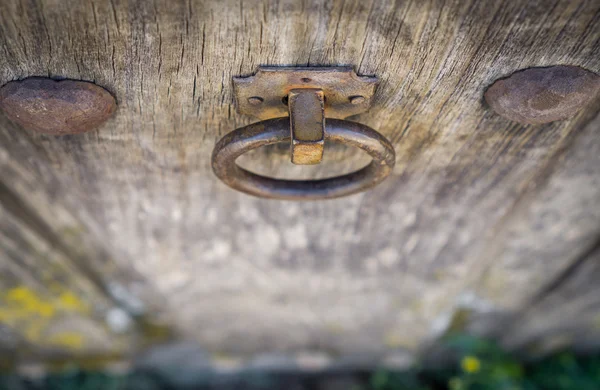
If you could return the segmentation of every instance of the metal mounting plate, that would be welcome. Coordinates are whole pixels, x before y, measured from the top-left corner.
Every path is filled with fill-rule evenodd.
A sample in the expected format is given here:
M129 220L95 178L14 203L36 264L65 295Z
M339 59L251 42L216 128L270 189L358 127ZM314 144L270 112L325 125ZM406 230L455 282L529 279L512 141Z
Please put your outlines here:
M260 66L254 76L233 78L235 96L238 113L253 116L262 120L288 116L287 96L291 90L304 88L321 89L325 97L325 117L330 118L342 119L365 112L370 108L372 98L378 83L377 77L367 76L358 76L350 66L339 67L264 67Z

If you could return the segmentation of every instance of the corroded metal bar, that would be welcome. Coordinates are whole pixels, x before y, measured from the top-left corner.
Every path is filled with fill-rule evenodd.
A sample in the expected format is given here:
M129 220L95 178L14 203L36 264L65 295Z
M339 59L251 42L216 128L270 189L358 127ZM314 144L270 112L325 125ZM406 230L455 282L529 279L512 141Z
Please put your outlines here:
M290 91L288 98L291 138L291 159L292 163L300 165L310 165L319 164L322 160L324 145L324 132L325 126L324 103L324 95L322 90L318 89L295 89Z

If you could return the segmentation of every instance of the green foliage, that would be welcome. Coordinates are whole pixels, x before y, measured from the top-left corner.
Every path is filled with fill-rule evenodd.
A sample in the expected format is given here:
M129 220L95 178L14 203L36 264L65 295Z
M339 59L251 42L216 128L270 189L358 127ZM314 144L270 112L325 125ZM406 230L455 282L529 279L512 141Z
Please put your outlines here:
M524 363L511 354L505 352L493 342L459 334L446 340L447 347L454 353L454 365L446 369L411 371L402 374L374 373L372 384L373 390L442 389L457 390L600 390L600 355L576 357L571 353L560 353L535 362Z
M423 383L418 377L416 371L394 372L383 370L379 370L372 375L369 385L370 385L370 390L425 390L430 390L431 388Z
M147 389L152 390L175 389L224 390L267 390L274 389L327 390L330 383L342 380L348 390L595 390L600 389L600 355L576 356L571 353L560 353L541 360L525 363L513 355L507 353L490 341L462 335L449 338L445 342L453 363L443 369L421 368L417 367L404 371L377 370L373 372L356 371L326 372L309 374L291 371L287 372L251 371L234 374L220 374L210 371L187 373L169 369L153 372L133 372L127 375L112 375L108 373L90 372L76 370L58 373L34 380L11 375L0 377L0 390L74 390L128 390Z

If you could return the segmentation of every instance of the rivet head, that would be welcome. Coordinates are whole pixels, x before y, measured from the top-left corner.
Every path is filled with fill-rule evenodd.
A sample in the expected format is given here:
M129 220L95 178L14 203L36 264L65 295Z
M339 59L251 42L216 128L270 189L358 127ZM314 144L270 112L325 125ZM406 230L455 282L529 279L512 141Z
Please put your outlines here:
M263 101L263 98L255 96L251 97L249 97L248 100L249 103L254 106L260 105Z
M113 115L116 109L116 102L114 97L107 91L101 87L89 82L70 80L55 80L47 78L32 77L19 81L9 82L0 89L0 108L10 120L27 130L52 135L62 135L83 133L96 129Z
M351 104L356 105L362 104L367 101L366 100L365 97L361 96L351 96L349 99L351 103Z
M484 95L486 101L495 112L508 119L524 124L542 124L564 119L571 117L593 99L600 92L600 77L594 73L576 66L553 66L542 68L532 68L516 72L506 78L498 80L489 87Z

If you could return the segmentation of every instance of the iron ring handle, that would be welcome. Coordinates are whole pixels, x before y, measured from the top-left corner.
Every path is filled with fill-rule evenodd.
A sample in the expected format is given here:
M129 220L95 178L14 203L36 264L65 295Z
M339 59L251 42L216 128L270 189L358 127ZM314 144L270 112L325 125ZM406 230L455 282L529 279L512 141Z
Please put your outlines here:
M327 118L325 129L325 139L331 141L357 147L368 153L373 159L369 165L356 171L336 177L313 180L295 180L277 179L259 175L246 170L238 166L235 160L244 153L262 146L283 142L291 143L290 122L288 116L259 122L232 131L219 140L212 153L212 168L216 176L230 187L248 194L271 199L302 200L330 199L357 193L377 185L390 174L395 164L395 152L391 143L381 134L369 127L355 122Z

